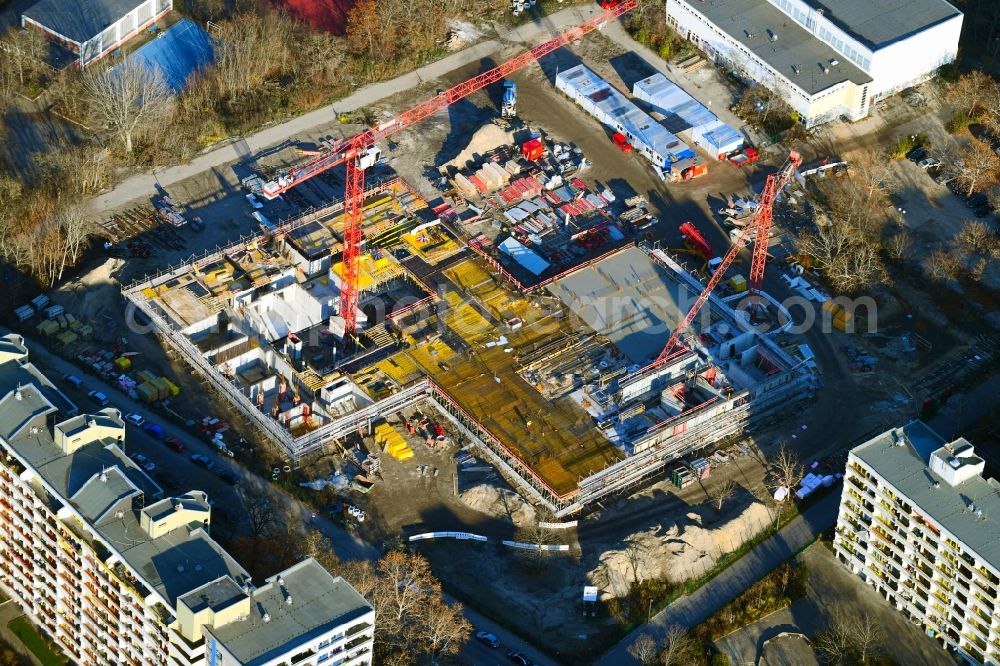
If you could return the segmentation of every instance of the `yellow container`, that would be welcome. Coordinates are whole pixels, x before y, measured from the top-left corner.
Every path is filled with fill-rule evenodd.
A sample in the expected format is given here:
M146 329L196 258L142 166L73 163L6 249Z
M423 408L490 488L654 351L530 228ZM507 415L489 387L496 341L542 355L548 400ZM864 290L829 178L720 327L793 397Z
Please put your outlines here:
M728 281L729 286L736 292L739 293L743 292L747 290L747 281L745 277L741 275L732 276Z
M842 306L836 303L832 300L828 300L823 302L822 308L824 311L829 312L835 315L843 310Z
M175 396L179 395L180 391L180 387L175 384L169 380L163 379L167 385L169 392L171 396Z
M130 358L125 356L121 356L114 360L114 364L118 369L123 371L131 368L132 363Z

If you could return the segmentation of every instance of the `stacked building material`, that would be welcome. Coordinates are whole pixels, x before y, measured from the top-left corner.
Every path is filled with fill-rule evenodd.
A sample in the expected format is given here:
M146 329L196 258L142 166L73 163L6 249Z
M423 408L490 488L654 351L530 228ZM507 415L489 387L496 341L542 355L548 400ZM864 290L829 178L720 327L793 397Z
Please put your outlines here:
M403 437L390 425L386 423L382 423L374 427L373 435L376 443L384 451L401 462L414 457L414 453L410 448Z
M711 465L705 458L697 458L691 462L690 466L694 474L696 475L698 479L702 480L708 477L711 472Z

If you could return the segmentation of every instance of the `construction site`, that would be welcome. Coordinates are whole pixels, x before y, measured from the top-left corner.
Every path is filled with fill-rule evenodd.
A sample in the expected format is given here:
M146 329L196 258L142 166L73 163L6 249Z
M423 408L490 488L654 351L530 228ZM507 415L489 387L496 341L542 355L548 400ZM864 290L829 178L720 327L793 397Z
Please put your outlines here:
M663 226L642 196L623 198L589 176L589 157L567 137L550 136L543 127L524 127L516 117L517 86L506 85L500 118L476 131L459 157L437 167L418 184L397 175L364 178L384 161L378 144L404 130L631 10L633 2L619 3L572 30L352 138L336 141L302 165L259 178L257 196L275 199L322 172L344 186L344 199L276 223L257 215L258 234L125 288L125 297L149 319L161 339L276 444L294 467L324 453L348 450L347 439L371 434L379 447L354 461L353 477L360 484L372 483L384 454L406 463L416 429L430 448L449 438L492 464L532 503L567 517L655 477L675 472L681 458L699 455L811 397L815 378L786 335L789 315L761 289L767 243L754 244L749 280L731 269L753 238L768 238L771 206L800 163L795 153L759 194L752 222L740 228L727 252L717 257L692 224L682 229L688 254L713 267L693 275L673 251L660 247L651 231ZM611 129L646 158L661 180L686 180L703 174L712 160L746 160L746 152L715 116L701 118L696 151L647 115L668 136L669 150L631 109ZM676 96L662 81L646 82L646 89ZM605 100L608 94L590 91L588 99ZM428 185L441 196L427 197Z

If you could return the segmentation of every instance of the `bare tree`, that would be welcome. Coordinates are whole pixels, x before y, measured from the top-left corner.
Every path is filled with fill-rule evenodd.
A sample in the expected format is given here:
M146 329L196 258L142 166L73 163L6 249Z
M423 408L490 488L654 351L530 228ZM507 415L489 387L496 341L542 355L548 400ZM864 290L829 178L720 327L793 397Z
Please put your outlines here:
M627 650L630 656L645 666L652 664L656 661L658 651L658 647L654 638L649 633L643 633L633 642L629 645Z
M996 256L1000 250L1000 240L986 223L976 220L967 220L960 231L955 240L959 248L969 255L982 255L991 257Z
M968 146L960 152L961 165L957 170L956 179L970 197L978 188L995 185L1000 171L1000 157L992 148L989 143L976 137L972 137Z
M457 654L471 632L472 626L462 613L462 607L457 604L451 605L444 603L438 598L434 603L430 603L421 615L419 622L419 635L422 641L426 646L425 650L432 663L437 663L444 656Z
M972 70L962 75L959 80L949 86L948 91L948 101L954 106L963 110L968 116L973 116L978 109L996 97L997 82L990 76L978 70Z
M334 573L340 568L341 564L340 560L334 552L332 543L323 533L318 530L308 530L301 544L301 555L304 557L310 557L314 559L322 566L330 572Z
M879 195L885 196L894 191L898 186L894 177L894 167L888 154L884 151L868 148L852 155L850 159L850 177L865 194L864 202L869 203Z
M266 486L260 493L241 485L238 489L237 493L250 525L251 533L257 537L266 536L271 532L277 522L278 512L276 508L272 491Z
M867 664L872 660L879 656L884 645L885 635L881 627L867 611L853 623L853 630L851 634L853 651L857 654L859 661L863 664Z
M805 467L801 462L797 454L789 448L786 443L782 443L774 454L770 457L770 463L778 475L780 484L785 486L791 490L800 482L805 474Z
M103 128L122 143L126 154L132 154L134 139L159 123L164 125L171 106L171 95L160 70L156 68L149 70L138 59L126 58L113 68L102 70L91 70L83 75L82 86L90 114L96 124Z
M648 554L648 548L646 543L641 540L641 535L633 535L625 542L624 553L632 570L634 583L639 584L638 570L644 563L645 558Z
M955 253L945 248L938 248L931 253L924 261L924 269L928 276L935 280L949 280L957 278L961 271L961 263Z
M897 260L901 260L906 257L912 245L912 239L906 227L900 226L889 238L886 244L886 248L890 256Z
M731 479L726 479L709 494L715 505L716 510L721 512L723 505L735 495L738 487L735 481Z
M660 663L664 666L678 666L689 662L693 646L692 641L685 630L680 625L672 625L666 631L661 642L661 650L659 656Z
M818 655L824 663L836 666L847 663L851 657L851 631L850 622L841 608L834 608L831 613L831 620L827 628L815 637L814 644Z

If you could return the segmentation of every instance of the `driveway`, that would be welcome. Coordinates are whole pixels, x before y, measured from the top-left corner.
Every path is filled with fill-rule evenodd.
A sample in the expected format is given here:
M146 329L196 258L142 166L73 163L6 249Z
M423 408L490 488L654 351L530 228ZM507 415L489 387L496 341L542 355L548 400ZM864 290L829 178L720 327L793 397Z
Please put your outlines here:
M824 544L814 544L805 550L797 559L809 569L809 579L806 596L788 607L716 641L717 646L733 664L755 663L760 656L765 641L783 632L801 632L812 638L825 629L832 613L841 612L857 616L867 612L881 626L887 638L886 652L890 652L895 663L934 666L946 666L954 663L946 652L935 641L909 622L872 588L842 565Z
M689 629L695 627L792 556L835 522L840 496L840 492L830 492L790 522L776 534L756 547L692 594L681 597L652 618L650 622L639 627L603 655L596 663L606 666L618 666L638 663L628 652L628 648L642 633L650 633L658 637L663 635L667 628L676 625Z

